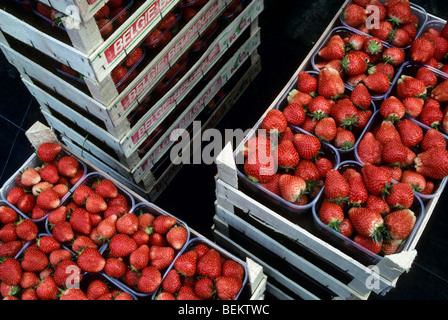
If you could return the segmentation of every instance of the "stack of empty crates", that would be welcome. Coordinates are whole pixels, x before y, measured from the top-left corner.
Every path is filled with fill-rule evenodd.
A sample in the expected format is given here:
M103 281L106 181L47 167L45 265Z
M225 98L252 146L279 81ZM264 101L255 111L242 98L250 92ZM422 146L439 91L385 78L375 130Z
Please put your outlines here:
M26 86L39 103L43 115L53 130L67 146L139 194L153 200L159 195L181 167L170 160L170 150L181 140L172 134L180 129L192 132L193 123L199 123L203 129L215 126L260 71L261 65L257 50L260 40L258 17L263 9L263 0L30 0L8 0L0 10L0 47L9 62L17 68Z

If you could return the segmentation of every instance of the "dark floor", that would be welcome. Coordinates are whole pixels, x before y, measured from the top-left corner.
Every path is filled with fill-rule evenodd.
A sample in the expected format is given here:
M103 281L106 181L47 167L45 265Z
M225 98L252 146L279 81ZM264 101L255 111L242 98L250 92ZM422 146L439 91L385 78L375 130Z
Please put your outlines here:
M260 18L259 23L262 29L262 39L259 51L262 61L262 72L218 126L219 129L232 128L248 129L252 127L265 111L301 63L343 2L334 0L299 1L285 0L281 1L265 0L265 9ZM448 300L448 271L446 267L448 260L448 216L446 212L448 195L444 192L417 246L418 255L410 272L401 276L396 286L385 297L373 295L372 300L386 299L419 300ZM0 155L0 185L4 183L33 152L24 132L37 120L45 122L40 113L38 105L23 85L17 72L4 57L0 55L0 94L3 98L0 103L0 125L3 129L2 148ZM186 165L158 200L156 204L187 222L194 229L211 238L211 228L214 211L214 178L217 167L204 165ZM445 1L413 1L424 7L430 13L448 19L448 10Z

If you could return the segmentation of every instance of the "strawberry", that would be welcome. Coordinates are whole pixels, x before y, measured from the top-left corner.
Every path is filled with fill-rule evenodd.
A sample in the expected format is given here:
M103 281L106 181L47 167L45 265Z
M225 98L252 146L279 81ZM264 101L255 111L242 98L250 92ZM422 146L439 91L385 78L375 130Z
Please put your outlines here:
M401 29L394 29L390 34L388 38L388 42L394 46L399 47L405 47L409 46L412 42L412 39L408 33L404 30L400 28Z
M304 159L301 159L294 173L295 176L299 176L300 177L308 183L313 182L319 181L321 178L320 173L317 166L313 161ZM331 163L331 167L332 169L332 165Z
M373 238L375 241L380 242L382 241L382 233L384 230L384 221L381 215L377 211L362 207L354 207L348 210L348 216L354 228L360 235Z
M57 208L60 204L60 199L58 194L52 189L47 189L40 192L36 199L36 205L46 210L52 210Z
M411 22L411 16L412 14L410 4L409 2L399 2L397 3L392 5L387 8L387 16L388 20L393 22L392 23L396 26L400 26Z
M349 53L345 55L342 59L341 66L345 73L350 76L354 76L366 72L367 68L367 63L360 55L352 53L349 52Z
M257 136L249 139L246 143L242 148L242 152L245 157L247 157L252 154L256 154L259 152L263 155L270 155L271 153L272 147L271 140L264 135L265 134L261 134Z
M21 173L20 178L22 184L26 187L31 187L41 181L41 178L39 172L35 171L37 170L33 168L27 168Z
M436 61L440 61L444 59L444 58L448 52L448 40L440 36L436 36L433 41L434 47L434 56L433 56Z
M215 278L221 275L221 271L222 267L221 262L221 257L219 253L214 249L210 249L198 260L196 269L196 273L201 276L212 278Z
M318 79L318 94L328 99L335 99L345 94L345 88L344 83L338 71L332 68L324 68L319 72Z
M111 73L112 81L116 84L120 83L123 79L123 78L127 76L127 70L124 66L120 65L113 69Z
M216 289L217 295L220 300L235 300L238 294L242 287L242 282L238 279L233 277L229 277L221 276L216 279L215 282Z
M71 249L76 252L82 250L82 248L92 248L97 249L98 247L96 243L86 235L78 235L74 241L73 241Z
M178 226L170 229L166 234L166 239L169 244L176 250L180 250L186 242L188 238L188 234L187 230L183 227L182 226Z
M422 110L418 117L418 120L425 125L426 125L432 128L438 129L440 126L444 116L438 104L430 103L431 100L427 100L424 105Z
M396 97L394 96L390 96L380 104L380 112L383 118L393 123L394 122L403 118L405 114L405 108L401 101Z
M103 197L96 193L94 193L87 197L87 198L85 202L85 208L88 212L96 214L96 213L100 213L106 210L108 206L108 205Z
M90 248L86 248L82 250L82 252L78 255L77 260L77 264L83 271L90 272L99 272L103 270L105 265L106 261L97 249Z
M59 180L60 179L58 170L56 166L57 165L51 164L53 163L49 163L43 167L40 172L39 171L42 180L48 182L52 184L56 184Z
M316 92L317 88L317 79L312 75L305 71L301 71L298 73L297 82L297 88L300 92L312 94Z
M424 97L427 92L426 86L424 82L416 78L411 76L403 75L398 79L396 87L397 92L397 96L399 99L403 99L407 97Z
M21 196L25 194L25 190L23 188L16 186L17 187L13 187L8 193L6 199L10 204L15 205L17 204L18 200ZM11 210L13 213L14 211L16 216L18 214L12 209L8 207L4 206L1 208L4 210ZM0 212L0 221L4 222L2 220L2 218L3 212Z
M329 116L318 121L314 132L317 137L323 141L327 142L331 142L335 137L337 133L337 129L335 120Z
M79 185L74 191L72 197L74 202L77 206L81 206L85 205L85 203L88 197L94 193L94 190L89 187L91 186L83 185Z
M250 154L246 160L244 166L244 171L248 177L250 179L255 182L263 183L267 182L271 180L276 171L276 167L273 155L258 155L261 153L257 151L257 154Z
M279 179L279 185L281 197L286 201L292 203L297 204L300 198L304 193L307 187L306 182L301 177L295 176L288 174L282 174Z
M147 266L141 271L141 275L139 278L138 283L137 285L139 290L143 293L150 293L156 290L158 286L162 283L162 276L159 270L151 266Z
M19 283L21 279L23 270L19 261L13 258L7 257L2 257L4 258L0 258L0 280L5 283L12 286L17 286Z
M81 275L81 271L78 265L71 258L69 258L58 262L53 274L53 279L57 286L61 287L66 285L67 284L67 280L79 282L75 280L81 280L79 279L75 279L71 278L75 275L79 277Z
M115 278L119 278L125 276L127 268L127 266L125 262L124 262L122 258L116 258L110 257L106 259L106 260L103 271L108 275Z
M128 235L122 234L116 234L110 239L109 248L109 249L113 256L118 257L116 258L122 257L126 257L130 255L131 253L137 249L137 245L135 241L130 237Z
M234 277L240 279L242 282L245 275L245 270L243 266L239 263L233 260L229 260L231 259L225 261L222 265L222 273L221 271L222 276Z
M409 236L415 226L416 218L413 212L409 209L404 209L397 211L395 211L387 215L384 221L386 227L391 238L395 240L399 240L404 239Z
M348 49L357 51L361 51L363 47L363 45L367 38L367 36L365 35L354 33L348 37L346 44L345 43L346 50Z
M445 80L437 85L431 92L431 97L439 102L447 102L448 100L448 80Z
M52 276L48 276L43 279L42 280L36 288L36 293L40 300L57 300L59 292L59 289L54 280Z
M424 63L434 57L435 48L433 43L427 39L422 37L412 41L410 48L411 59L414 61L420 62Z
M353 241L359 245L375 254L379 254L381 252L382 246L382 241L376 241L374 238L370 237L363 236L358 234L353 239Z
M367 72L369 74L373 74L379 72L385 74L391 82L393 80L395 73L395 69L393 65L389 63L383 62L378 62L378 63L370 67L369 68Z
M313 98L308 105L308 109L307 112L312 115L313 120L319 120L330 114L331 106L332 108L332 103L327 99L322 96L318 96L314 98Z
M273 175L272 179L270 179L270 181L263 183L260 184L262 187L279 196L281 196L280 192L279 181L281 174L277 173Z
M322 223L332 229L338 231L341 223L344 219L344 213L342 207L338 204L325 199L322 203L319 210L319 218Z
M77 301L88 300L87 296L86 295L81 289L74 287L70 288L68 288L64 290L63 289L60 296L60 300L62 301L66 300L73 301Z
M17 207L21 212L26 214L31 212L35 205L36 200L35 199L34 195L30 193L26 193L19 197L19 198L16 205Z
M103 240L110 239L115 235L116 231L116 227L117 215L111 215L106 218L99 223L97 227L97 231L99 238L98 240L105 241Z
M27 219L20 219L20 220L16 222L16 226L15 231L18 237L26 241L30 241L36 239L39 230L37 225L33 220Z
M382 43L381 39L375 36L368 38L365 42L363 46L363 51L370 55L378 55L382 53L384 49L383 43Z
M295 134L294 138L294 142L293 142L298 152L301 159L311 160L312 159L318 155L321 148L321 143L317 137L306 134Z
M174 263L174 268L182 275L186 277L192 276L196 274L197 264L198 260L198 256L197 252L193 250L190 250L182 254L177 258L176 259Z
M419 68L416 74L415 78L423 82L427 88L431 88L436 86L438 82L438 80L436 74L427 67L423 67Z
M62 150L61 144L49 142L47 143L41 143L37 149L37 155L39 159L45 163L48 163L54 161Z
M38 248L43 252L46 254L50 254L51 252L55 250L60 249L61 246L59 242L51 236L47 235L43 235L36 239L36 243Z
M16 230L15 224L11 222L12 223L5 224L0 230L0 241L5 242L9 242L14 241L18 239L16 232L15 228Z
M110 12L110 7L106 4L101 8L94 14L94 18L97 20L104 18L108 16L109 16Z
M106 199L113 198L117 197L118 193L118 191L117 187L114 182L108 179L103 179L97 183L95 187L95 192L100 195L104 198Z
M279 167L287 169L291 169L295 168L298 164L300 160L300 157L292 141L288 140L286 140L281 143L278 146L274 153L274 157L277 159L277 163Z
M354 232L353 226L349 219L348 218L344 218L341 222L339 226L339 231L343 236L348 237L348 238L352 236Z
M279 134L283 133L286 129L287 125L287 121L281 111L276 109L271 109L273 110L268 111L262 121L261 127L269 133L272 134Z
M113 32L114 30L113 25L110 20L111 19L106 18L102 18L97 21L97 26L103 39L105 39L109 37Z
M159 215L154 219L153 224L153 231L163 235L167 233L170 229L176 225L177 221L175 217L167 215Z
M125 66L129 68L133 66L142 58L143 54L142 48L138 47L131 52L129 54L125 60L124 63Z
M343 17L344 21L347 25L352 27L356 27L366 22L367 18L367 13L366 9L360 6L353 3L352 3L348 5L347 5L345 9L344 8Z
M401 209L405 208L409 208L412 206L414 198L413 190L411 186L405 183L398 183L391 186L390 192L385 198L386 202L392 207Z
M177 294L176 300L202 300L195 294L193 286L191 287L183 285L179 290Z
M344 128L350 130L358 125L358 121L359 117L357 114L357 109L350 99L346 98L343 98L333 105L331 110L330 115L335 121L336 125Z
M138 270L141 270L147 266L149 262L149 248L147 245L143 245L139 247L129 255L129 262L131 266L132 267Z
M447 143L443 135L438 131L434 129L430 129L425 133L421 142L421 149L424 151L428 150L433 147L435 147L446 148L447 144Z
M18 214L15 210L10 207L6 206L2 205L4 206L0 206L0 222L4 224L16 222L18 218Z
M169 246L162 247L156 245L152 245L150 248L150 261L151 261L150 265L160 270L166 269L172 262L174 260L175 252L173 248Z
M125 213L117 219L116 224L116 230L117 232L125 234L130 235L134 234L138 229L138 217L133 213Z
M69 221L74 232L78 232L86 235L90 234L92 227L91 225L89 212L88 212L84 209L79 207L79 208L74 209L72 213Z
M391 183L391 179L390 175L387 171L380 167L367 163L362 167L361 172L366 187L369 193L376 195L382 195L387 193L390 187Z
M344 172L343 176L347 182L349 186L348 203L353 206L359 206L363 204L367 201L368 196L368 192L366 188L361 174L355 170L347 177L345 177L346 171Z
M12 257L16 255L20 250L22 247L22 242L19 240L14 241L6 242L1 245L0 246L0 258L5 257Z
M52 234L55 239L59 242L63 243L67 242L72 241L74 237L74 233L70 223L67 221L57 221L53 226L52 230Z
M390 86L389 77L383 73L379 72L377 72L367 76L363 81L363 82L370 91L375 93L382 94L386 93L390 88Z
M400 135L401 141L404 145L411 148L417 146L422 142L424 134L422 128L417 124L408 119L403 119L396 123L396 127Z
M342 175L338 170L332 169L327 172L325 181L324 186L324 191L326 198L337 203L345 202L347 200L349 193L349 185Z
M402 176L400 180L400 182L407 184L415 191L419 192L423 191L426 187L426 180L424 176L420 174L419 174L413 170L407 170L403 171Z
M363 83L360 83L354 87L350 95L350 99L355 106L362 109L368 109L371 105L372 100L371 95L367 88Z
M338 60L342 59L345 53L344 46L338 43L331 43L333 44L328 44L323 47L319 50L318 55L321 58L326 61Z
M71 156L64 156L58 161L57 166L60 175L70 178L75 176L77 172L79 167L79 163L77 159L75 157Z
M284 117L288 123L298 126L302 125L305 120L305 111L300 103L290 103L283 111L283 113Z
M86 295L89 300L95 300L101 296L105 294L110 292L110 291L107 285L104 281L97 279L95 279L89 284L86 290Z
M434 147L417 155L415 159L415 166L416 172L421 174L426 177L434 179L441 179L447 175L448 175L448 151L444 148L438 147Z
M71 258L72 254L73 253L68 250L64 249L59 249L52 251L49 256L49 260L51 265L56 265L61 261Z
M412 97L408 97L402 100L402 104L404 105L406 112L406 114L413 118L417 118L420 114L422 111L424 105L424 101L422 98Z
M195 294L201 299L210 299L213 297L215 290L213 281L209 278L201 278L195 283L194 290Z
M386 120L383 120L374 130L373 132L376 139L383 145L392 140L401 140L400 135L394 124L390 121Z
M410 149L404 145L401 141L393 140L386 143L383 147L382 157L385 162L390 165L399 166L403 167L411 165L413 162L415 157L415 153Z
M349 130L339 127L337 130L336 135L333 142L334 146L343 150L347 150L351 149L354 145L356 141L355 142L355 137L353 133Z
M287 97L287 102L290 103L299 103L303 105L303 106L307 106L312 99L312 96L309 94L301 92L296 89L292 89L289 93Z
M34 287L38 285L40 281L39 277L36 274L36 273L28 271L23 271L22 274L22 276L19 284L22 289L26 289Z

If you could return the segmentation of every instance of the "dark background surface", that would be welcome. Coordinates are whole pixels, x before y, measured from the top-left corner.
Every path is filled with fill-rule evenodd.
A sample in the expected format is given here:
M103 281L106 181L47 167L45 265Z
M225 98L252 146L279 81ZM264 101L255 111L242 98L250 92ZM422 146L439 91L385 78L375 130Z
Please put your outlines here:
M330 0L326 1L295 1L285 0L279 1L265 0L265 9L259 20L261 31L261 45L258 50L262 61L262 71L239 100L218 125L218 129L235 128L248 129L254 125L290 79L341 6L343 1ZM448 235L447 193L445 190L416 248L418 254L410 271L399 278L396 288L392 289L386 296L371 295L370 300L443 300L448 299ZM4 183L21 165L30 156L33 151L24 133L36 120L46 123L39 111L39 106L24 86L17 72L1 54L0 59L0 127L2 127L0 161L0 184ZM212 238L211 229L214 213L216 165L186 165L155 203L165 210L186 221L188 225L208 238ZM413 1L433 14L444 19L448 19L448 8L445 1Z

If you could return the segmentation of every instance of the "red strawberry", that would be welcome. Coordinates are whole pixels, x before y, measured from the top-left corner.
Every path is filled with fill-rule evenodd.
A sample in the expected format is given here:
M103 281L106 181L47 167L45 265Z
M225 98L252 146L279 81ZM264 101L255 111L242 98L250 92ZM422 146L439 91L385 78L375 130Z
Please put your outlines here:
M435 147L446 148L447 144L447 143L444 137L440 132L435 129L429 129L424 135L422 140L421 143L421 149L424 151L428 150L433 147Z
M48 265L49 261L45 253L43 252L39 249L35 247L30 247L28 248L27 248L24 254L21 262L21 266L24 271L37 272L39 272L45 269Z
M334 165L333 164L328 158L323 157L318 159L317 159L315 163L318 170L320 174L321 178L325 178L328 171L332 169L333 169Z
M79 185L75 190L72 197L74 202L77 206L81 206L85 205L85 203L88 197L94 193L94 190L89 187L90 186L84 185Z
M17 208L22 212L26 214L31 212L35 205L35 200L36 202L34 195L30 193L26 193L19 197L19 198L17 202Z
M400 99L404 99L407 97L424 97L427 92L426 86L424 82L416 78L407 75L403 75L397 82L396 88L397 92L397 97Z
M417 118L420 114L422 111L424 104L424 100L420 98L414 97L408 97L402 100L402 104L404 105L406 112L406 114L413 118Z
M187 230L183 227L182 226L178 226L172 228L167 232L166 237L167 242L176 250L180 250L186 242L188 238L188 234Z
M283 114L287 122L292 124L298 126L302 125L305 120L305 112L301 104L297 103L293 103L289 105L283 110Z
M424 63L432 58L433 58L435 50L434 44L432 42L425 38L419 38L414 40L413 40L411 44L410 49L411 58L412 60Z
M179 291L179 290L182 285L179 273L174 269L171 269L166 275L163 280L162 283L162 287L164 291L169 293L174 294Z
M41 181L41 178L39 172L35 171L37 170L33 168L27 168L21 173L20 178L22 184L27 187L31 187Z
M317 166L312 160L301 159L294 173L295 176L299 176L300 177L308 183L308 182L317 181L321 179L320 173ZM332 165L331 163L331 168L329 169L332 169Z
M71 241L74 237L74 233L70 223L67 221L57 221L54 225L52 229L52 234L55 239L60 242L63 243Z
M240 279L242 282L245 275L245 270L243 266L239 263L233 260L228 259L224 262L222 266L222 270L221 272L222 276L234 277Z
M110 10L109 6L107 4L105 5L97 11L98 12L94 14L94 17L96 20L104 18L108 16L109 16Z
M126 274L127 266L125 262L124 262L122 258L113 258L111 257L106 259L105 265L103 271L108 275L115 278L119 278L125 276Z
M386 143L383 147L382 157L384 161L390 165L392 165L404 167L412 164L415 157L415 153L410 149L404 145L401 141L393 140Z
M222 267L221 262L221 257L219 253L214 249L210 249L199 259L197 263L196 272L198 275L207 277L211 278L215 278L221 275L221 271Z
M62 301L66 300L73 301L77 301L88 300L87 296L86 295L81 289L74 287L70 288L68 288L64 290L63 289L60 296L60 300Z
M116 215L111 215L100 222L97 227L97 232L100 238L99 240L103 241L106 239L110 239L115 235L116 231L116 223L117 219L118 219Z
M113 25L110 20L110 19L107 18L103 18L97 21L97 25L101 35L104 39L109 37L113 32L114 30Z
M18 217L18 213L13 209L7 206L3 206L0 206L0 222L4 224L17 222Z
M8 192L6 200L10 203L10 204L15 205L17 204L18 200L21 196L25 194L25 190L23 188L16 186L18 187L14 187ZM12 212L16 212L14 210L8 207L4 206L2 207L6 209L4 210L12 210ZM0 221L4 222L2 221L2 217L1 217L3 214L4 213L0 212ZM14 214L17 215L17 213Z
M86 247L97 249L98 247L96 243L86 235L78 235L74 241L73 240L72 247L71 247L73 251L77 252L82 250L82 248L88 248Z
M342 207L338 204L325 199L322 203L319 210L319 218L323 224L334 230L339 230L340 225L344 218L344 213Z
M354 170L346 177L347 171L344 172L343 176L347 182L349 186L348 203L354 206L359 206L367 201L368 196L368 192L366 188L361 174Z
M101 296L105 294L110 292L109 288L105 282L101 280L95 279L89 284L86 290L86 295L89 300L95 300Z
M326 61L341 60L343 57L345 53L344 49L343 44L337 43L330 43L326 45L320 50L319 49L318 56L321 58Z
M59 288L56 284L53 277L52 276L48 276L43 279L42 280L36 288L36 293L40 300L57 300L57 299L59 292Z
M385 62L391 64L395 66L397 66L403 63L405 58L405 53L404 49L399 48L395 47L389 47L384 50L382 54L382 57Z
M131 266L132 267L138 270L141 270L147 266L149 262L149 248L147 245L143 245L139 247L129 255L129 262Z
M410 36L406 31L401 28L397 29L394 29L390 34L388 38L389 43L397 47L405 47L409 46L412 42L412 38Z
M69 258L58 262L53 274L53 279L57 286L61 287L67 284L67 280L69 280L79 282L80 279L75 279L71 277L76 276L81 276L81 271L78 265L71 258Z
M368 109L371 105L372 100L371 95L367 88L363 83L359 83L359 84L355 86L351 94L350 95L350 99L355 106L362 109Z
M350 130L358 125L358 121L359 117L357 114L357 109L350 99L345 98L340 100L335 104L333 105L331 110L330 115L335 121L336 125L344 128Z
M127 76L127 70L124 66L120 65L121 66L118 66L112 70L111 75L113 82L116 84L120 83L125 76Z
M436 86L431 92L431 97L439 102L447 102L448 100L448 80L445 80Z
M448 151L444 148L438 147L434 147L417 155L415 159L415 166L416 172L421 174L428 178L437 179L441 179L447 175L448 175Z
M71 156L64 156L58 161L57 166L60 175L70 178L75 176L77 172L79 167L79 163L77 159L75 157Z
M376 41L388 41L389 39L390 34L393 33L394 29L393 24L388 21L379 21L378 29L377 27L369 29L370 34L373 36ZM372 53L365 44L364 49L364 50L370 54L377 54L381 52L382 51ZM382 45L380 46L381 50L383 49ZM377 46L375 43L375 47Z
M317 137L323 141L327 142L331 142L335 137L337 133L337 129L335 120L331 117L327 117L318 121L314 132Z
M434 87L437 85L438 81L437 77L433 71L426 67L422 67L420 68L419 68L415 77L419 80L423 82L427 88L430 87Z
M380 242L382 241L382 233L384 230L384 221L381 215L376 211L367 208L359 207L360 208L354 207L348 210L348 216L355 230L361 235L367 237L372 237L375 241Z
M29 241L36 239L39 230L38 227L34 221L29 219L20 219L16 224L16 226L15 231L18 237L24 240Z
M387 215L384 221L386 227L392 239L399 240L404 239L409 236L415 226L416 218L413 212L409 209L398 210Z
M102 180L96 184L95 188L95 192L100 195L104 198L106 199L113 198L117 197L118 193L118 191L117 187L114 182L108 179L104 179Z
M0 258L5 257L14 257L22 248L22 241L18 240L14 241L6 242L1 245L0 246Z
M332 68L324 68L319 72L318 81L318 94L323 96L328 99L334 99L341 96L345 93L345 88L344 83L341 77L339 72Z
M438 104L439 103L430 103L431 100L427 100L425 103L421 112L419 115L418 120L425 125L426 125L433 128L438 129L440 126L444 116Z
M300 71L298 75L297 84L297 88L300 92L312 94L313 93L317 90L317 79L312 75L305 71Z
M19 261L13 258L8 257L4 257L0 259L0 280L5 283L12 286L17 286L19 283L21 279L22 275L22 268Z
M390 187L391 183L391 178L389 173L384 169L379 167L372 164L367 163L362 167L361 171L364 181L366 187L369 192L375 195L381 195L386 193Z
M259 154L263 152L257 152L257 154L250 154L246 160L244 166L244 171L249 178L250 179L255 182L263 183L267 182L271 180L276 171L276 166L272 154L268 155Z
M153 223L153 227L154 231L160 234L165 234L177 223L177 219L175 217L167 215L159 215L154 219Z
M417 124L408 119L403 119L396 123L396 127L399 133L400 133L401 141L404 145L411 148L417 146L422 142L424 134L422 128Z
M51 236L47 235L43 235L36 239L37 240L36 244L39 249L46 254L50 254L51 252L55 250L60 249L61 246L59 242Z
M90 272L99 272L103 270L105 265L106 261L102 256L98 250L93 248L86 248L78 255L77 260L77 264L83 271Z
M111 239L109 245L109 249L113 256L118 257L126 257L130 255L131 253L137 249L137 245L135 241L130 237L128 235L122 234L115 234Z
M90 234L92 226L91 225L89 212L82 208L76 208L72 213L69 221L72 227L73 231L78 232L79 232L86 235Z
M215 290L213 281L209 278L200 278L195 284L194 289L195 294L201 299L211 299L213 296Z
M426 180L424 176L418 173L413 170L405 170L402 174L401 180L399 180L403 183L407 184L414 190L418 192L419 192L423 191L426 187Z
M371 237L368 237L357 234L354 238L353 241L359 245L374 253L374 254L378 254L381 252L382 246L382 241L377 241Z
M162 280L162 276L159 270L151 266L147 266L141 271L141 275L139 278L138 283L137 285L139 290L143 293L150 293L156 290L159 285L161 284Z
M411 16L412 14L410 4L409 2L399 2L397 3L392 5L387 8L387 16L389 20L393 22L395 26L400 26L411 22Z
M166 269L172 262L174 260L175 252L173 248L169 246L163 247L155 245L150 246L150 265L160 270Z
M318 96L314 98L313 98L308 105L308 109L307 112L313 116L311 117L315 120L319 120L330 114L332 103L327 99L322 96Z
M139 47L137 47L128 55L124 62L124 65L129 68L133 66L142 58L143 54L143 52L141 48Z
M294 137L294 142L293 142L299 154L300 158L308 160L312 159L318 155L321 148L321 143L317 137L306 134L296 134Z
M273 134L280 134L286 130L287 125L287 121L281 111L276 109L273 109L269 111L263 119L261 125L262 129L267 130L268 133Z
M192 276L196 274L198 255L195 250L189 250L181 255L175 260L174 264L174 268L182 275L186 277Z
M94 193L87 197L87 198L85 202L85 207L88 212L93 213L95 214L100 213L106 210L108 206L104 198L98 194Z
M51 162L57 158L62 149L61 145L57 143L47 142L49 143L43 143L38 147L37 151L37 155L41 161L47 163Z
M16 228L14 223L12 221L11 223L5 224L0 230L0 241L4 242L5 243L17 240L19 238L18 237L16 233Z
M220 276L222 277L218 277L215 281L216 291L219 299L222 300L232 300L236 299L237 296L242 287L242 283L239 279L232 277L228 277Z
M51 210L56 208L60 205L60 200L59 196L55 191L51 189L47 189L40 192L36 199L36 204L43 209L47 210Z
M280 193L283 199L288 202L297 204L300 198L304 193L307 187L306 182L301 177L295 176L288 174L282 174L279 179L279 183Z
M370 91L375 93L382 94L386 93L390 88L390 86L389 77L383 73L379 72L377 72L367 76L363 81L363 82Z
M290 140L286 140L281 143L278 146L274 153L274 157L276 157L278 166L282 168L289 169L295 168L298 164L300 160L300 157L293 143L294 142L288 141Z
M374 134L376 139L383 144L384 144L392 140L401 140L400 135L394 124L390 121L386 120L383 120L374 130Z
M56 166L54 164L50 163L46 165L45 165L40 172L41 179L52 184L56 184L59 180L60 179L58 170Z
M384 48L383 43L382 43L380 38L373 36L375 37L371 37L366 40L363 47L363 51L370 55L375 55L380 54L383 52Z
M22 276L19 284L22 289L26 289L34 287L38 285L40 281L39 277L35 274L37 273L27 271L23 271L22 274Z
M346 47L350 48L351 50L360 51L362 50L364 42L366 41L367 37L366 35L359 34L355 33L355 34L350 35L347 40Z
M58 249L53 251L52 251L49 256L49 260L51 265L58 265L59 262L65 260L70 259L73 253L68 250L64 249Z
M343 150L348 150L352 148L356 142L354 134L349 130L339 127L338 129L337 127L337 132L333 142L334 146Z
M367 63L360 55L353 53L349 53L345 55L342 59L341 66L345 73L350 76L354 76L366 72L367 68Z
M393 80L395 73L395 69L393 65L389 63L382 62L378 62L378 63L368 68L368 74L373 74L379 72L380 72L386 75L389 79L391 81Z
M324 185L324 191L326 198L338 203L346 201L349 194L349 185L342 175L338 170L333 169L328 171L326 175L326 179Z
M195 294L193 286L191 287L183 285L179 290L179 291L176 298L178 300L202 300Z
M385 199L390 206L401 209L405 208L409 208L412 206L414 198L413 190L411 186L405 183L398 183L391 186L390 192Z
M356 27L366 22L367 18L367 13L366 9L362 7L355 4L351 3L344 9L343 16L344 21L347 25L352 27Z
M126 213L117 219L116 224L116 228L117 232L125 234L130 235L134 234L138 229L138 217L133 213Z

